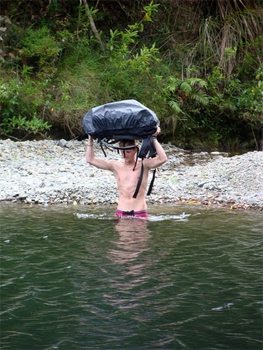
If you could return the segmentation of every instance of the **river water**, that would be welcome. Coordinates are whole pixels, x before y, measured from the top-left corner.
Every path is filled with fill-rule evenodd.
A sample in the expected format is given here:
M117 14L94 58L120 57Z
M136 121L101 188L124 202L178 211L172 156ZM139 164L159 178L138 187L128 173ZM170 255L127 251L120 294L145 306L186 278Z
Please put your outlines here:
M150 209L151 216L149 220L117 220L113 218L114 207L95 208L85 207L28 207L16 205L0 205L1 252L1 350L34 350L127 349L142 350L146 349L237 350L261 350L263 346L262 337L262 265L263 215L257 212L237 212L229 210L174 206Z

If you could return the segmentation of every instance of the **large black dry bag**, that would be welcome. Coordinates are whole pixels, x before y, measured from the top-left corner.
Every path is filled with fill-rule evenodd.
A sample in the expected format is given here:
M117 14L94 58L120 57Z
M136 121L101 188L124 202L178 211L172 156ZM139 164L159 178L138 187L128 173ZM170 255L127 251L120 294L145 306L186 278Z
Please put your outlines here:
M135 100L125 100L117 102L109 103L91 109L83 118L83 128L86 134L90 135L95 139L103 140L104 138L109 139L136 139L138 140L143 139L155 133L156 127L160 124L159 120L154 112Z

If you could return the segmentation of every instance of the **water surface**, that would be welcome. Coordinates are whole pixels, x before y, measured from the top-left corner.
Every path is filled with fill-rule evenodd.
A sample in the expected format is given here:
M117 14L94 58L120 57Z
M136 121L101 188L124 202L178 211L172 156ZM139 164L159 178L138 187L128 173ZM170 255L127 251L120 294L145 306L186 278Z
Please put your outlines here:
M32 207L0 205L1 247L1 349L18 350L59 349L68 350L91 349L188 349L261 350L263 345L262 338L262 213L233 211L195 207L173 207L152 208L150 220L117 220L112 217L115 208L65 207Z

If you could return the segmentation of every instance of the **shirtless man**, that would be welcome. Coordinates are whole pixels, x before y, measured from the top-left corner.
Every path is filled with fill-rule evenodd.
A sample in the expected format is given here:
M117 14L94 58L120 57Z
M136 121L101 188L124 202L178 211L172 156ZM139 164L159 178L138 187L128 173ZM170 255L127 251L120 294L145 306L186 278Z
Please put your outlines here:
M119 196L117 210L115 216L120 217L125 216L148 217L146 200L145 196L146 192L148 175L150 169L159 167L160 166L167 161L167 157L162 147L155 137L153 140L157 155L152 158L147 158L142 160L138 160L135 168L137 148L134 141L125 143L125 146L133 144L136 146L133 149L122 151L123 157L123 161L115 160L110 160L99 158L94 155L93 140L91 136L89 136L86 153L86 162L98 168L111 171L114 175L116 179L118 188ZM132 198L137 185L141 170L141 162L143 162L144 170L141 186L136 198ZM157 127L157 132L152 136L157 136L160 131L160 127ZM121 143L120 146L124 146Z

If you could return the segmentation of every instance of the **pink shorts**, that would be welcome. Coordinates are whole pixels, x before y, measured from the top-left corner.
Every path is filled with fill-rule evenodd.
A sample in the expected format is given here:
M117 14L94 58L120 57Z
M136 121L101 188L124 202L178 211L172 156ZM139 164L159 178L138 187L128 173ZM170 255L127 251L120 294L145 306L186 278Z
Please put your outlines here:
M149 217L147 211L148 210L134 211L135 210L130 211L126 211L116 210L115 217L134 217L143 218L147 218Z

